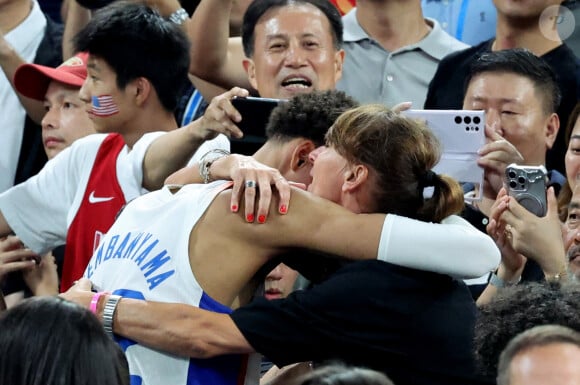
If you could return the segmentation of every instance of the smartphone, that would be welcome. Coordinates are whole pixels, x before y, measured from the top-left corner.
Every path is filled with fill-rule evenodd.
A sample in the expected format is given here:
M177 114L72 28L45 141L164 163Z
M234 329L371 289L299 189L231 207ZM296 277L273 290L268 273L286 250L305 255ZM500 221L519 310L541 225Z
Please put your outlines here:
M547 172L544 166L530 166L511 164L506 168L505 175L505 180L508 194L513 197L524 207L529 211L537 216L542 217L547 213L547 205L546 190L548 177Z
M245 136L253 136L265 138L266 135L265 130L272 110L285 100L281 99L250 97L236 97L231 100L233 105L238 111L242 117L242 120L236 125L241 129Z
M442 155L440 161L433 169L436 173L445 174L454 178L468 190L476 192L465 199L468 200L478 200L482 198L484 171L477 163L479 156L478 151L485 143L485 111L465 110L408 110L400 113L405 116L417 119L423 122L431 129L442 145Z

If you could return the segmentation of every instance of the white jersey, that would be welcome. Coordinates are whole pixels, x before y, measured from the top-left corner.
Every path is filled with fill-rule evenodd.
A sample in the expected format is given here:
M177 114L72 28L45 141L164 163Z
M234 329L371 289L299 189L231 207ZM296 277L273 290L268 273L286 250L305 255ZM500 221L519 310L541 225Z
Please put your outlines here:
M48 162L40 172L26 181L0 194L0 211L13 231L22 241L25 246L42 255L65 242L68 228L75 217L85 195L86 188L99 148L108 134L95 134L79 139ZM167 132L156 132L143 135L130 150L126 145L117 157L116 168L118 181L127 202L147 192L142 186L143 173L142 168L143 160L147 149L153 140ZM199 148L189 164L194 163L211 148L229 148L229 142L222 134L213 140L206 142Z
M230 313L231 309L215 301L206 294L196 280L189 262L189 242L190 232L219 192L230 186L225 182L215 182L207 185L187 185L174 194L167 187L140 197L129 203L103 239L88 265L85 274L98 289L127 297L161 302L182 303L221 313ZM228 385L257 383L258 367L253 363L253 370L248 370L247 356L233 355L201 360L177 357L147 348L125 338L116 339L126 353L133 382L145 385L183 385L187 384L206 385Z
M108 134L95 134L79 139L48 162L40 172L26 181L8 190L0 195L0 209L10 227L26 246L39 254L43 254L56 247L65 243L68 229L82 203L88 181L99 149ZM142 188L142 165L145 152L151 142L162 133L151 133L145 135L134 145L131 151L126 145L119 154L116 164L118 181L127 202L145 192Z

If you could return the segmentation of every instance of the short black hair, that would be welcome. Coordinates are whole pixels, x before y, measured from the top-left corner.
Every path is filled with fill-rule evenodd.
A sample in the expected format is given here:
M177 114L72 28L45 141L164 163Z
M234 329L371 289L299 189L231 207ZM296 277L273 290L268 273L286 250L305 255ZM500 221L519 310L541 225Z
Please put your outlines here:
M140 77L147 78L152 84L163 106L169 111L174 111L182 90L187 83L189 66L189 40L183 31L175 24L166 20L156 11L142 4L119 1L98 10L86 26L75 36L75 46L78 51L84 51L101 58L116 72L118 88L124 89L129 82Z
M565 326L580 332L580 285L573 281L565 284L556 283L527 283L504 289L488 304L481 307L475 330L475 351L477 361L483 374L491 378L495 378L500 355L511 339L520 333L535 326L551 324Z
M341 91L333 90L327 90L325 91L316 91L295 96L288 101L282 103L273 110L268 122L266 129L266 135L268 139L273 139L281 141L301 137L312 140L316 146L324 145L326 133L340 115L347 110L358 106L358 102Z
M84 385L129 385L129 371L127 361L119 345L107 336L97 317L87 309L58 297L31 297L0 315L0 384L23 385L37 384Z
M269 10L273 8L286 6L296 4L309 4L319 9L327 18L330 24L334 45L336 50L341 50L343 43L343 26L341 17L339 12L335 6L327 0L253 0L250 4L245 13L243 18L242 29L242 40L244 52L247 57L251 58L254 52L255 32L255 27L261 17Z
M536 91L542 99L545 114L555 113L557 111L561 101L561 92L558 85L557 76L550 66L541 58L535 55L529 50L522 48L511 49L484 53L479 56L472 64L464 85L464 96L470 83L474 77L483 73L512 73L529 79L533 84Z

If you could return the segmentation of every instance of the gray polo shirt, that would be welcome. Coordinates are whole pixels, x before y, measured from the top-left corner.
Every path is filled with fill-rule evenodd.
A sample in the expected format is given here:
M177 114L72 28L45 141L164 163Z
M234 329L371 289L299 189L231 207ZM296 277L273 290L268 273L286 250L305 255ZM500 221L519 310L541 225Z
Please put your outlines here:
M432 28L429 34L418 43L401 48L393 52L388 52L367 34L361 27L356 18L356 7L342 18L344 25L344 48L346 52L342 78L338 83L337 88L344 91L362 103L372 102L385 104L391 106L404 101L412 101L414 109L422 109L427 93L429 83L434 75L440 61L445 55L470 47L445 33L436 20L427 19Z

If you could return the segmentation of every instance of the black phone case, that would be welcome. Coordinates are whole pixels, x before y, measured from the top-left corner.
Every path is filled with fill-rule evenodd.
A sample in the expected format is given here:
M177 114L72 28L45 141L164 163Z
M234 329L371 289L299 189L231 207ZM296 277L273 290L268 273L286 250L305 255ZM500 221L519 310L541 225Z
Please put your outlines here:
M278 99L248 97L246 98L236 98L232 99L232 104L238 111L242 117L241 121L236 124L241 129L245 136L253 136L265 138L266 134L265 131L272 110L280 104L284 100Z

